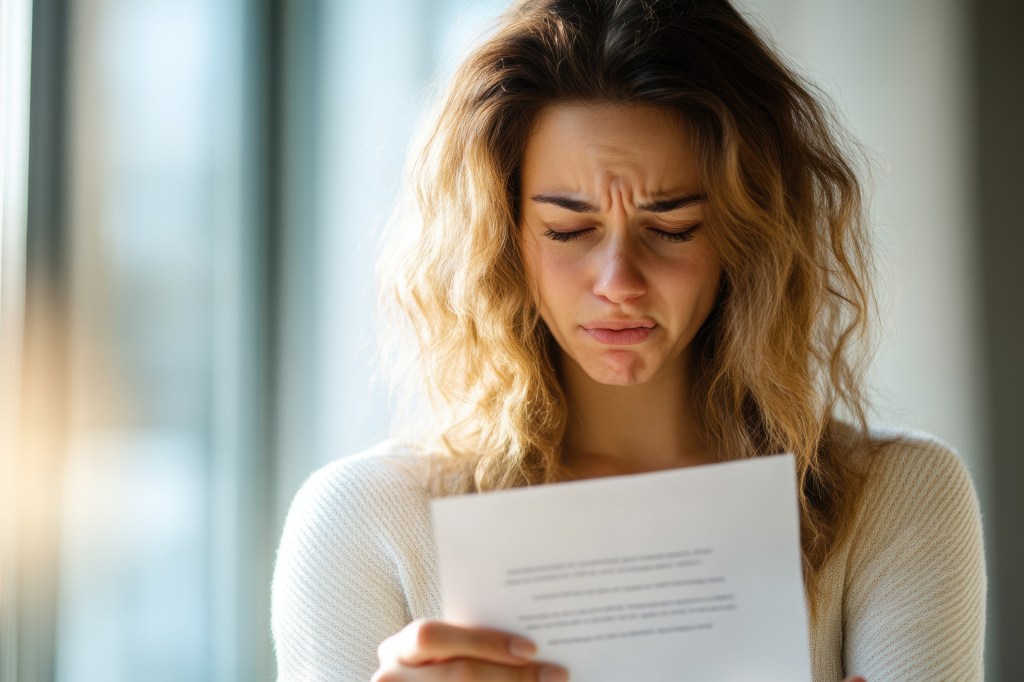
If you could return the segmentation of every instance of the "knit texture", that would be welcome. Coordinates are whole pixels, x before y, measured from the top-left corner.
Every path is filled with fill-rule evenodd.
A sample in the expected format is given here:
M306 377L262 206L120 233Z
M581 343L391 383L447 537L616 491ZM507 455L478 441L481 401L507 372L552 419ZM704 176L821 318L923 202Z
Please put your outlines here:
M959 458L943 443L922 434L902 434L902 438L879 455L866 487L853 531L822 572L817 591L818 613L809 623L813 680L834 682L854 673L872 682L895 680L981 680L986 586L979 512L973 485ZM443 612L429 510L426 461L413 452L394 443L385 443L367 452L334 462L312 475L298 492L289 512L278 552L272 590L272 624L280 681L317 680L367 682L377 668L377 645L416 618L442 618Z

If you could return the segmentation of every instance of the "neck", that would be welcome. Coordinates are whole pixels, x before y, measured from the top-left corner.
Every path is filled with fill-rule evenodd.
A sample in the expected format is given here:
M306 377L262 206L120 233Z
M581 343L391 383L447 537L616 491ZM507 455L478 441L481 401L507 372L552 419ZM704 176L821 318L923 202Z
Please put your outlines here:
M653 471L714 462L715 458L709 451L698 425L692 404L690 374L684 361L673 371L660 372L659 376L644 384L631 386L610 386L595 382L571 358L562 357L562 381L570 409L566 441L566 462L571 472L582 478Z

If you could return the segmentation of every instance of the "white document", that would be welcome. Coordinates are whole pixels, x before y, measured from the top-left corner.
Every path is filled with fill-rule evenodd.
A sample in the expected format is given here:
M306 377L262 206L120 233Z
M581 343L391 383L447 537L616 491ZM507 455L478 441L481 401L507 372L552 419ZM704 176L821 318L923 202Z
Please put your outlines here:
M567 666L572 682L731 682L789 682L811 680L806 608L802 577L794 458L790 454L652 473L582 481L434 500L432 507L446 617L453 622L501 629L529 637L539 646L538 659Z

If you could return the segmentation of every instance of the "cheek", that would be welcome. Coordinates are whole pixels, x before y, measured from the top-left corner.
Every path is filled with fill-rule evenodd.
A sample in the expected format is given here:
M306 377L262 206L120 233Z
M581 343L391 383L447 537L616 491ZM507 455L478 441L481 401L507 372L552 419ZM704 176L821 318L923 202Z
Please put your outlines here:
M567 297L567 289L573 277L572 272L556 257L545 249L543 244L539 244L537 238L527 234L523 241L522 248L525 270L534 304L539 312L542 319L552 328L557 326L558 311L565 307L561 304Z
M561 308L561 300L566 297L569 278L565 269L559 267L553 259L540 257L536 274L536 283L538 294L538 303L542 312L547 316ZM553 321L548 319L549 324Z
M580 265L573 258L568 258L535 243L527 246L526 256L527 270L536 302L542 311L559 310L561 301L574 296L582 281Z
M721 274L717 258L712 254L706 255L702 254L697 257L673 264L672 268L664 272L662 281L666 283L666 289L672 292L671 296L677 303L679 310L687 314L706 315L713 306L717 293Z

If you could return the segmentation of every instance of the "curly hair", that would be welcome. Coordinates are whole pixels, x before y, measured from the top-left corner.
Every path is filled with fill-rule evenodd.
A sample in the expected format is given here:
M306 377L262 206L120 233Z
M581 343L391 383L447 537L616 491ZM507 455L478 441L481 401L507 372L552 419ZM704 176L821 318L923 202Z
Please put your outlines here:
M696 372L693 395L706 441L722 456L740 458L791 451L797 458L805 576L809 590L852 519L864 473L850 465L851 447L869 442L862 381L869 354L869 319L873 310L870 253L863 194L853 162L859 149L846 138L825 97L788 67L772 46L725 0L521 0L508 9L495 32L467 58L454 75L409 170L408 192L396 216L381 268L383 304L399 314L387 316L387 358L401 380L417 377L421 389L415 405L426 418L416 436L441 455L454 489L482 491L558 481L566 477L562 454L568 411L555 362L555 348L531 295L518 240L520 164L539 111L556 103L591 102L652 105L680 114L692 137L699 177L708 198L704 213L707 237L719 255L724 276L714 309L694 341Z

